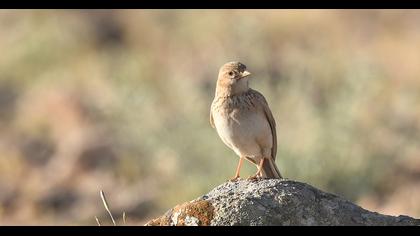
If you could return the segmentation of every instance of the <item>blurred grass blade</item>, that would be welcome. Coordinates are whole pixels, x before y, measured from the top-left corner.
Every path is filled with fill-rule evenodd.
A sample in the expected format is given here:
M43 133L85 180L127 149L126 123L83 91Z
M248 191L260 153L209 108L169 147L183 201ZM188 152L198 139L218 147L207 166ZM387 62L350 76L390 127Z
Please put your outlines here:
M112 214L109 208L109 206L104 193L102 190L100 192L101 198L103 202L105 208L108 213L109 214L114 226L116 226L116 223Z
M95 219L99 227L100 226L101 226L99 219L98 220L97 216L95 216Z

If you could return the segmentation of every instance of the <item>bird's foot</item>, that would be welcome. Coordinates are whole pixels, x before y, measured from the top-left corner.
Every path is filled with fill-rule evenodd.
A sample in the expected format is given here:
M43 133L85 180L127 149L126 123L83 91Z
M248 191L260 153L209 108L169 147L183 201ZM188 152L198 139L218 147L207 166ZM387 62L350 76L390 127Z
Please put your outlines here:
M245 180L250 181L256 181L260 179L262 179L262 177L258 174L253 175L250 176Z
M231 182L235 182L239 180L240 180L240 176L235 176L232 178L228 180Z

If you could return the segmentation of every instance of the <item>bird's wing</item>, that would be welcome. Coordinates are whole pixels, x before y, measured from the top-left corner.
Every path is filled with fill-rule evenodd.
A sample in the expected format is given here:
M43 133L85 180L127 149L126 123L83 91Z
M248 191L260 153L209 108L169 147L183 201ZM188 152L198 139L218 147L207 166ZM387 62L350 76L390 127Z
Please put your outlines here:
M214 120L213 117L212 113L212 109L210 109L210 123L213 128L215 128Z
M271 153L273 161L274 159L275 161L277 150L277 144L276 125L275 120L270 109L266 100L262 94L255 90L252 90L251 88L251 92L255 94L258 100L262 106L263 108L263 110L268 121L271 129L272 135L272 139L273 145Z

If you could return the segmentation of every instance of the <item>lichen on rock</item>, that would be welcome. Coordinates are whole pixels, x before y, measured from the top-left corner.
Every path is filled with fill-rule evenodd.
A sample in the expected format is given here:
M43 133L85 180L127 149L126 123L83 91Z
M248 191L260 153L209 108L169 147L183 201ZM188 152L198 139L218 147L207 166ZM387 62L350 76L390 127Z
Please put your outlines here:
M212 205L209 201L205 200L195 200L177 205L162 216L156 219L149 221L146 226L194 226L208 226L213 218L214 213L214 209Z

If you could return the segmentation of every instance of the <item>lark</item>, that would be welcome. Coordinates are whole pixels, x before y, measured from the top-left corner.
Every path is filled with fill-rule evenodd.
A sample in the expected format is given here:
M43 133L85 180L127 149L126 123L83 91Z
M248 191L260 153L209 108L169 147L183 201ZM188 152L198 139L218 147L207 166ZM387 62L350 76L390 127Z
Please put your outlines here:
M210 109L210 124L217 132L222 141L239 156L239 162L237 166L235 176L229 180L234 181L240 179L240 170L244 159L257 166L257 172L246 179L253 180L261 178L283 178L275 163L277 148L277 142L276 125L275 120L264 96L259 92L249 87L249 77L251 74L247 69L245 65L239 62L228 62L221 67L219 71L216 87L215 96Z

